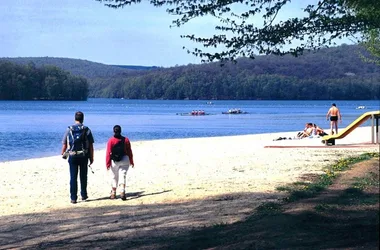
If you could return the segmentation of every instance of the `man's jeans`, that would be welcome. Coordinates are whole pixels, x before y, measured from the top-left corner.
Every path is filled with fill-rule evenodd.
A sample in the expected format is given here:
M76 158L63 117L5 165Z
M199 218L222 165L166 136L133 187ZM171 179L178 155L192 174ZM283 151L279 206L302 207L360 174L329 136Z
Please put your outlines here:
M78 197L77 198L78 186L77 180L78 174L78 170L79 172L80 181L81 189L81 194L82 198L87 199L87 182L88 168L87 163L88 165L88 159L87 157L79 158L75 158L71 156L70 155L68 162L69 162L70 170L70 194L71 200L72 200L76 201Z

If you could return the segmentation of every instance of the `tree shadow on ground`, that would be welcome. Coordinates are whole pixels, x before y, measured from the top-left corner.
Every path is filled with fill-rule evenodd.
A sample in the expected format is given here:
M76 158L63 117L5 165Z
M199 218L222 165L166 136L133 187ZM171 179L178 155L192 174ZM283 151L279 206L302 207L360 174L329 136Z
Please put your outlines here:
M55 210L48 213L36 213L2 216L0 223L0 249L180 249L339 249L378 249L379 241L379 180L378 166L376 166L375 177L375 184L366 189L361 189L345 185L335 185L340 189L328 189L318 196L289 203L278 201L282 194L254 193L231 193L200 200L195 200L177 203L129 205L127 201L117 201L112 205L102 205L102 201L93 200L96 207L73 206L67 209ZM143 192L129 193L129 199L138 199L144 196ZM362 178L359 184L368 186L369 179Z
M206 224L207 218L222 206L226 206L237 194L229 194L230 199L215 197L211 200L194 201L176 204L143 205L135 206L110 206L94 208L73 208L51 212L47 214L42 213L8 216L1 217L0 238L2 245L0 249L18 248L23 249L33 248L44 249L83 249L87 248L110 249L204 249L208 248L221 249L325 249L342 248L357 249L365 247L365 249L377 249L379 241L379 212L378 208L379 196L374 193L369 194L354 190L348 190L327 201L312 211L289 212L283 209L276 203L269 203L242 221L230 224L216 224L199 228L193 226L197 224L202 225ZM265 196L265 194L254 194L260 196ZM240 194L240 198L247 194Z
M170 248L175 249L203 249L207 248L220 249L333 249L337 248L352 249L378 249L379 243L379 194L366 194L357 190L347 189L344 193L322 204L316 205L312 211L306 210L296 212L282 211L280 207L274 205L257 212L245 220L234 224L210 227L195 231L172 238Z

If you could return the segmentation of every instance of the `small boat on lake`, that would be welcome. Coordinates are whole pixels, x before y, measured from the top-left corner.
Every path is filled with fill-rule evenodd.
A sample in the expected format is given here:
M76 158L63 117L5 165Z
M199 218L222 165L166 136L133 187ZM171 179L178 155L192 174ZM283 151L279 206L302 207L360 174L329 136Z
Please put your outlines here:
M239 109L230 109L226 112L222 112L222 114L248 114L248 112L243 111Z
M177 115L186 116L201 116L210 115L210 113L206 113L205 111L201 110L194 110L188 113L177 113Z
M356 107L356 109L365 109L367 107L363 106L360 106Z

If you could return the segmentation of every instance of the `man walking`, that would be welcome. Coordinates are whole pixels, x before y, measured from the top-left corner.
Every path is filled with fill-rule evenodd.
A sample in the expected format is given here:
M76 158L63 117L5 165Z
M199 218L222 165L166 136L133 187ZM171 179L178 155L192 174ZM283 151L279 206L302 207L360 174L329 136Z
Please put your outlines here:
M93 136L91 130L87 127L83 125L84 118L84 114L79 111L75 113L75 123L67 128L62 140L62 149L61 153L64 159L68 157L68 161L70 169L70 191L71 203L75 204L77 201L78 184L77 182L78 172L79 172L81 191L80 191L82 200L84 201L88 199L87 190L88 160L90 160L90 166L94 160L94 150L93 145L94 141Z
M326 118L328 121L330 116L330 124L331 134L334 134L333 128L335 127L335 133L338 134L338 118L341 124L342 120L341 114L339 109L337 108L335 103L332 103L332 105L330 109L328 111L326 115Z

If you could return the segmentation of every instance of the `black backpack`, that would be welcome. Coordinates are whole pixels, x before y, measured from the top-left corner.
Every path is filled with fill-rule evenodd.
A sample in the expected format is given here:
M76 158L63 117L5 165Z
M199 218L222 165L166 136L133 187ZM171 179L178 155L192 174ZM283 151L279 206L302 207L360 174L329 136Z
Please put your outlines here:
M86 126L82 125L72 125L74 126L69 126L69 132L68 137L69 147L70 145L69 152L70 156L75 157L87 157L88 155L88 151L89 145L87 137L87 133L88 129Z
M122 136L120 141L119 141L112 147L111 152L111 159L116 162L120 162L125 154L125 138L123 137Z

